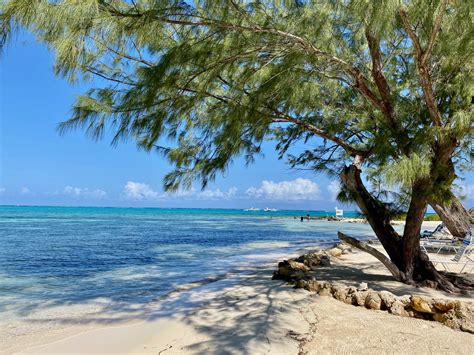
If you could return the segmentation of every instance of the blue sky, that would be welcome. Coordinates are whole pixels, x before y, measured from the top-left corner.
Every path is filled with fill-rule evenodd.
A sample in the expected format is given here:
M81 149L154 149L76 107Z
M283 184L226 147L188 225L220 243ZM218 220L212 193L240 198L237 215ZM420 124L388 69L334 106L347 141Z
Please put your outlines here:
M289 169L285 162L278 160L272 142L264 144L264 158L257 158L253 165L246 168L243 159L237 159L225 176L220 177L203 192L198 189L180 192L172 195L164 194L161 187L162 178L171 168L160 156L139 151L131 141L111 148L108 139L96 143L79 131L60 136L56 130L57 124L68 118L75 95L84 92L90 84L69 84L64 79L55 77L52 70L53 56L43 45L35 43L31 36L22 34L7 48L0 61L0 204L116 206L199 207L265 207L332 210L338 204L333 198L337 184L324 176ZM471 175L463 182L469 195L468 207L473 204L473 179Z

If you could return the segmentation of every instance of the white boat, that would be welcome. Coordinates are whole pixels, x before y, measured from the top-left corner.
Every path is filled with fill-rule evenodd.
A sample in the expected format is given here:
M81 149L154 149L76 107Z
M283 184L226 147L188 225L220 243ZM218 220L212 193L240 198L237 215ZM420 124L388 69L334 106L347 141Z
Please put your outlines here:
M342 209L338 209L338 207L335 207L336 215L336 217L343 217L343 211Z
M268 212L273 212L278 211L278 210L274 208L270 208L266 207L263 211Z
M260 209L258 208L250 207L252 208L244 209L244 211L260 211Z

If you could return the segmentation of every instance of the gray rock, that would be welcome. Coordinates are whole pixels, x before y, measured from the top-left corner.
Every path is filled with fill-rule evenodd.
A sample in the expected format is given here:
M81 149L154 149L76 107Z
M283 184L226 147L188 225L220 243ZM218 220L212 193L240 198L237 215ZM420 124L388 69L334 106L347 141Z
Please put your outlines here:
M377 292L373 291L374 290L369 290L366 298L365 303L366 308L372 309L375 310L380 310L382 305L382 301L380 297Z
M389 313L400 316L408 317L409 315L407 311L405 309L405 304L399 300L397 299L391 304L390 308L388 308Z
M386 291L381 291L380 290L379 295L383 303L382 307L383 306L386 309L390 309L395 301L396 301L396 296L390 292Z
M368 294L368 291L358 291L352 294L352 304L354 305L361 306L365 306L365 302Z

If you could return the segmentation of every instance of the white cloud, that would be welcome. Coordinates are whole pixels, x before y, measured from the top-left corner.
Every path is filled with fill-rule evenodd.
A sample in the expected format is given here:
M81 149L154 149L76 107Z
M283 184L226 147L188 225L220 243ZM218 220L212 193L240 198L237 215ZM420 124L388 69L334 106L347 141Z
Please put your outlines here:
M218 188L214 190L206 190L198 192L195 188L192 187L186 190L182 189L172 192L161 193L154 190L150 185L143 183L128 181L124 188L124 194L127 198L137 200L182 199L195 200L193 199L202 200L207 200L228 199L234 197L238 190L236 187L230 187L227 191L223 191Z
M21 196L22 195L26 195L30 193L31 192L29 188L27 187L22 187L20 191Z
M148 184L136 182L128 181L124 188L124 193L127 198L138 200L149 199L157 199L161 197L161 196L158 192L153 190Z
M95 198L99 199L105 197L106 193L104 190L98 189L91 190L87 188L82 188L70 186L66 186L63 190L62 193L65 195L77 197L84 197Z
M336 201L337 196L341 190L341 185L339 181L335 180L334 179L327 187L327 188L331 196L331 200Z
M165 197L176 198L184 198L191 197L195 195L196 191L192 186L190 189L179 189L176 191L171 192L167 192L166 195L162 195Z
M205 190L199 193L197 196L200 199L206 200L225 199L229 199L235 196L236 196L238 189L235 187L231 187L226 191L222 191L218 188L214 190Z
M250 187L246 192L247 195L252 198L261 198L277 200L315 200L320 198L320 190L319 185L308 179L298 178L296 180L276 182L264 180L258 188L254 187Z

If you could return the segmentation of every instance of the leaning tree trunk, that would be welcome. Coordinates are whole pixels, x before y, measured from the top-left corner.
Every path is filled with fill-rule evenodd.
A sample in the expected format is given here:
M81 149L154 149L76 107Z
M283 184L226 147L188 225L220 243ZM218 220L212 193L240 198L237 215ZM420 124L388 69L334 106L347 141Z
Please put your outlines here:
M449 203L438 203L435 201L429 201L430 204L435 211L439 216L452 235L457 238L463 239L469 230L471 226L474 222L471 218L468 212L464 207L459 199L454 197Z
M397 279L408 284L415 284L441 288L447 291L453 291L457 288L447 279L436 270L426 254L421 251L419 239L421 227L427 203L422 194L415 186L407 217L403 237L395 231L390 223L390 214L385 204L372 196L365 187L361 178L361 161L356 157L353 164L342 171L341 178L343 183L352 194L357 204L366 217L373 230L393 263L398 268Z
M431 198L428 202L439 216L450 232L455 238L463 239L470 228L470 225L474 223L470 218L468 211L464 207L459 199L453 196L450 202L441 202ZM450 184L456 179L455 168L450 156L456 146L456 140L450 141L448 140L445 146L436 146L436 153L432 161L432 181L434 185L443 186L447 184Z

